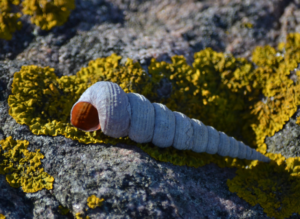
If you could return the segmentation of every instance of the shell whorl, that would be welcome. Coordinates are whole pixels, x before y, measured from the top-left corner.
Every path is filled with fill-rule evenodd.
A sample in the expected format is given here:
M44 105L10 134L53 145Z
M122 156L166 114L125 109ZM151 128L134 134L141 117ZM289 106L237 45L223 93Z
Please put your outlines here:
M152 105L154 106L155 112L155 119L154 117L155 123L153 133L152 143L157 146L163 148L167 147L172 146L175 133L175 116L172 111L168 109L165 105L158 103L153 103Z
M129 135L128 133L129 138L136 142L141 143L146 143L151 141L153 137L154 123L155 112L153 106L148 99L146 99L143 95L132 93L128 93L127 95L129 100L131 111L131 121L129 129Z
M86 90L81 96L77 102L73 105L70 116L72 124L82 130L87 131L93 131L97 130L101 128L104 134L116 138L123 137L128 135L128 130L130 122L131 111L129 102L126 94L117 84L109 82L102 81L96 83ZM80 103L88 103L97 109L98 118L94 118L99 121L99 125L88 130L80 126L81 125L80 121L78 126L74 125L74 118L78 118L80 120L84 119L88 115L89 111L80 112L80 110L74 113L73 109Z
M236 158L269 162L270 159L236 139L216 130L210 126L205 126L201 121L189 118L185 115L179 112L173 112L164 105L157 103L152 103L142 95L134 93L130 93L126 94L116 83L104 82L97 82L85 91L80 98L74 105L71 111L71 123L75 126L85 131L93 131L101 128L104 134L115 138L127 136L134 141L140 143L144 143L151 142L155 145L162 148L172 146L180 150L191 150L198 153L205 152L211 154L218 154L221 156L227 156ZM92 117L96 117L93 121ZM85 105L86 103L91 105Z

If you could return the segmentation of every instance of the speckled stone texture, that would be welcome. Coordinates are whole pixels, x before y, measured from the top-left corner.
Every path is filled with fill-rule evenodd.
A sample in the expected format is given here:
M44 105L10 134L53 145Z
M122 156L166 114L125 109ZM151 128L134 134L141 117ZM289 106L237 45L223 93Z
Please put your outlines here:
M38 219L51 218L73 218L77 212L84 212L91 218L254 218L268 218L259 205L251 206L236 195L230 192L226 184L227 179L232 179L235 175L235 169L227 168L223 169L211 164L200 168L182 167L156 161L135 146L123 145L85 145L61 136L54 137L33 135L27 126L18 124L9 116L7 99L10 94L13 74L24 65L32 64L54 67L57 75L74 75L82 67L86 66L90 60L116 53L122 56L124 61L128 57L140 62L146 69L152 57L169 62L171 56L177 54L184 55L191 64L193 60L193 53L210 46L217 51L231 53L237 56L249 58L255 46L269 44L275 47L278 42L285 40L287 33L297 31L299 27L300 0L259 0L205 0L201 1L191 0L150 0L146 1L136 0L76 0L76 9L71 14L67 23L48 32L42 31L30 23L28 16L22 17L23 27L21 31L15 33L11 41L0 40L0 140L12 135L14 139L27 139L30 143L29 150L40 149L45 156L42 162L43 169L55 178L53 190L43 190L33 194L24 194L21 189L10 188L4 176L0 175L0 212L10 218L33 218ZM287 157L299 155L299 127L295 122L296 115L274 136L266 139L269 151L280 153ZM93 194L105 199L102 207L85 211L87 197ZM59 214L58 205L70 208L70 213L64 216ZM171 87L166 84L164 89L157 91L163 94ZM298 214L290 218L299 218Z
M300 127L297 123L296 125L296 120L295 118L300 116L300 108L298 108L298 110L296 114L284 125L283 129L282 129L274 134L274 136L270 137L266 137L265 142L268 146L268 150L266 151L273 153L279 153L287 158L290 157L299 157L300 155Z
M276 46L280 35L285 36L282 32L281 24L286 20L297 19L297 14L283 13L289 7L294 7L296 11L299 5L289 0L258 1L252 0L207 0L203 1L189 0L154 0L150 1L130 0L88 0L82 1L76 0L76 9L72 12L68 21L65 25L55 28L49 32L42 31L30 23L29 18L25 16L22 20L24 24L22 30L16 33L11 41L0 40L0 59L9 59L28 60L42 66L49 66L54 67L59 75L70 75L77 71L91 60L100 57L110 55L113 51L125 58L129 57L146 65L152 57L168 61L175 54L184 55L190 64L193 61L193 53L210 46L215 50L231 53L235 55L249 58L254 46L270 44ZM285 33L293 31L293 27L291 23ZM252 29L246 26L251 23Z

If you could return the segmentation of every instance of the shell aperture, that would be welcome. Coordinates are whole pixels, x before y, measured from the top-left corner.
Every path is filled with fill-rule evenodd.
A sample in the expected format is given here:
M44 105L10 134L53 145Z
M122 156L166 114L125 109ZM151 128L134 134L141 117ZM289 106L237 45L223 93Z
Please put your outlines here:
M78 102L73 108L71 118L71 123L76 127L82 130L87 131L93 131L101 129L101 128L98 117L98 112L96 108L91 104L87 102Z

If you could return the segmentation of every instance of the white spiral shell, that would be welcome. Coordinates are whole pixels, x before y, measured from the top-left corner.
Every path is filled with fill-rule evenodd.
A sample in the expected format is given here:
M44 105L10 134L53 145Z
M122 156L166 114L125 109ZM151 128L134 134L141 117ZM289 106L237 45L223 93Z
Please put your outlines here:
M172 146L180 150L191 150L198 153L203 152L236 158L268 162L271 160L267 157L232 137L228 137L225 133L216 131L213 127L204 125L201 121L195 119L191 119L179 112L173 112L164 105L157 103L152 103L142 95L134 93L130 93L126 94L116 83L102 81L96 83L86 90L79 99L73 106L71 112L71 124L84 131L93 131L101 128L104 134L116 138L127 136L134 141L140 143L144 143L151 142L155 145L162 148Z

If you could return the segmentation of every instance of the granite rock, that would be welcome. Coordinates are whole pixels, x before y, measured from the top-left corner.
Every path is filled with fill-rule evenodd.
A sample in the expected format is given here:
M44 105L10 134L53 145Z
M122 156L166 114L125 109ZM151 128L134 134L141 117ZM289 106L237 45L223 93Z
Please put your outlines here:
M275 0L271 1L233 0L198 1L194 0L88 0L82 1L76 0L76 9L72 12L68 21L63 26L54 28L48 32L43 31L31 24L28 16L22 17L23 29L15 33L11 41L0 40L0 140L12 135L14 139L26 140L30 142L29 151L40 149L45 156L42 162L42 168L56 179L52 190L42 190L33 194L23 193L21 188L16 189L9 186L4 176L0 175L0 214L4 214L9 218L73 218L77 212L83 212L91 218L268 218L259 205L251 206L235 194L230 192L226 184L227 179L232 179L235 175L235 169L227 168L222 169L213 164L198 168L175 166L169 163L158 162L133 145L85 145L61 136L34 136L26 125L19 125L8 113L7 99L11 91L11 86L14 72L18 71L24 65L32 64L54 67L57 75L74 75L81 68L87 65L90 60L116 53L122 56L124 61L127 57L140 62L145 69L149 64L152 57L162 61L170 62L170 57L177 54L185 56L190 64L193 60L193 53L210 46L217 51L231 53L236 56L250 58L252 50L259 45L267 45L276 46L278 42L283 41L288 33L299 30L299 18L300 0ZM295 118L299 113L299 109L297 114L275 135L266 139L269 151L279 152L288 157L299 155L299 126L295 125ZM105 199L102 207L85 211L87 197L93 194ZM58 209L59 204L71 210L68 215L60 215ZM282 142L288 149L277 148L275 142ZM290 218L298 218L297 214Z

